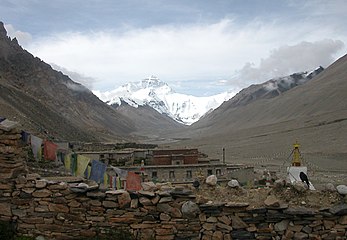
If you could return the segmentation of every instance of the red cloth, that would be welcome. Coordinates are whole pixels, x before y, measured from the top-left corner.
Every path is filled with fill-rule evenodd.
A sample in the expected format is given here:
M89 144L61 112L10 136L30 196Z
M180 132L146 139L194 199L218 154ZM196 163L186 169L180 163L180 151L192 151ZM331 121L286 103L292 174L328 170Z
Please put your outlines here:
M58 146L54 143L50 141L46 140L44 143L44 156L45 160L50 160L55 161L56 159L56 154Z
M126 190L134 191L138 191L141 190L141 177L140 175L133 172L128 172L128 174L126 180Z

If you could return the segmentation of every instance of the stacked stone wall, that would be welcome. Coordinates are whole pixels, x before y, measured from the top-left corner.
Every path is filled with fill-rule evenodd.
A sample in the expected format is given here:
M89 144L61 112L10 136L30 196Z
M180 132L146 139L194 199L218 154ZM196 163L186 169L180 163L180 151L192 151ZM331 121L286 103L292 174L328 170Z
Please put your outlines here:
M21 132L15 128L11 128L9 129L1 124L0 129L0 179L9 179L14 178L26 171L26 166L25 162L26 156L26 152L22 148L21 136ZM8 124L12 124L11 122ZM8 122L10 121L5 121Z
M138 192L129 192L122 190L114 190L108 191L84 184L70 183L59 181L48 181L42 178L37 174L30 174L26 172L25 161L25 152L20 145L20 135L17 130L1 130L0 137L0 160L2 177L0 183L0 220L11 222L19 235L36 236L42 236L46 239L89 239L97 235L107 234L110 229L121 230L128 232L136 239L177 240L192 240L196 239L211 240L246 239L347 239L347 205L343 203L324 209L314 209L284 205L254 208L245 203L216 203L202 204L197 202L192 190L184 188L173 188L168 185L148 185L142 190Z
M110 191L95 190L84 193L76 193L66 182L51 182L41 179L35 174L17 177L13 185L2 189L0 212L1 219L10 220L15 223L19 234L24 235L36 236L40 235L50 239L75 239L90 238L98 234L106 233L110 229L122 229L130 233L137 239L156 239L160 240L169 239L263 239L346 239L347 219L347 204L336 205L331 208L318 210L300 207L294 208L289 207L267 208L252 208L243 203L196 204L190 190L180 189L149 191L140 191L136 193L131 193L122 190ZM12 193L8 190L13 186Z

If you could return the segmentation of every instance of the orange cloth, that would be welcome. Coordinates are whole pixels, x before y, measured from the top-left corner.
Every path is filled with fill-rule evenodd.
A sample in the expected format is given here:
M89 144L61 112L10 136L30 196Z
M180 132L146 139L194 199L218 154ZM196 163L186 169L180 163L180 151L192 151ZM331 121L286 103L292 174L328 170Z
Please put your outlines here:
M50 160L55 161L56 159L56 154L58 146L54 143L50 141L46 140L44 143L44 156L45 160Z
M141 190L141 177L140 175L133 172L128 172L128 174L126 180L126 190L134 191L138 191Z

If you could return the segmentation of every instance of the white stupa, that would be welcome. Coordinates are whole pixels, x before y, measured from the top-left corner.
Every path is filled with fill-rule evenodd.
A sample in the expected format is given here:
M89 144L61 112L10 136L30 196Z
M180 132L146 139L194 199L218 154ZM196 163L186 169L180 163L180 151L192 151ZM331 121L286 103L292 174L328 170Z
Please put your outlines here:
M302 166L301 155L299 150L299 146L300 146L297 142L293 144L294 148L292 152L292 164L291 166L287 168L287 176L290 182L292 183L300 181L302 181L299 175L301 171L307 175L307 168L306 166ZM315 190L315 189L312 183L309 180L309 189L311 190Z

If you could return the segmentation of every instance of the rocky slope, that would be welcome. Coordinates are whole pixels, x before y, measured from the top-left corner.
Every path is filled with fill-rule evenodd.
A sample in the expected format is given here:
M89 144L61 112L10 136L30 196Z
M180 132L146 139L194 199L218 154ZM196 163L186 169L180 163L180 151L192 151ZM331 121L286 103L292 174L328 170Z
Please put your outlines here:
M35 134L56 138L58 140L77 140L81 141L110 139L119 140L128 138L129 134L135 130L134 125L131 120L115 111L109 106L100 101L94 94L83 86L74 82L67 76L52 69L50 66L20 47L16 39L10 39L7 34L2 22L0 24L0 115L7 118L18 121L22 126L22 128Z

